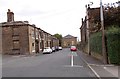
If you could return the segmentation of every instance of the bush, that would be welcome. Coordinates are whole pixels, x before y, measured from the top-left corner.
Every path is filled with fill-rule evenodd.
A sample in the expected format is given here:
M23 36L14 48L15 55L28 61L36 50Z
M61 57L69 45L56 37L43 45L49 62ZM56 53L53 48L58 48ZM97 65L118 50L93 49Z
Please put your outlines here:
M97 32L99 33L95 33L90 36L90 50L94 52L99 53L101 56L102 54L102 36L101 32Z
M108 50L107 49L109 60L110 58L110 62L114 64L120 64L120 28L119 28L111 27L113 28L109 28L106 35L107 37L107 48Z
M107 37L106 42L107 50L109 61L110 59L110 63L115 64L120 64L120 28L118 27L110 27L106 32L106 39ZM99 53L101 56L102 54L102 33L100 32L96 33L95 33L91 35L90 40L90 49L92 52Z

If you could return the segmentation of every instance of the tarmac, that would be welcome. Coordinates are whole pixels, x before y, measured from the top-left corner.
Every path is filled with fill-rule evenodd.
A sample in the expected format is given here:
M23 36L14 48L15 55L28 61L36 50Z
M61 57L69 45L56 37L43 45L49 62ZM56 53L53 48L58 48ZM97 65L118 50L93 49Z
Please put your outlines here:
M105 64L101 61L92 56L88 55L89 54L83 53L83 52L78 50L77 53L80 57L89 67L95 74L99 79L106 79L104 78L109 79L120 79L120 74L118 73L120 70L120 66L119 66L112 64Z
M83 52L78 50L77 53L79 56L88 66L95 74L99 79L120 79L120 72L119 74L120 70L120 66L119 66L112 64L105 64L101 61L92 56L88 55L89 54L83 53ZM22 55L18 56L14 56L15 58L18 57L25 57L28 55ZM31 55L33 56L37 56L37 54L35 55Z

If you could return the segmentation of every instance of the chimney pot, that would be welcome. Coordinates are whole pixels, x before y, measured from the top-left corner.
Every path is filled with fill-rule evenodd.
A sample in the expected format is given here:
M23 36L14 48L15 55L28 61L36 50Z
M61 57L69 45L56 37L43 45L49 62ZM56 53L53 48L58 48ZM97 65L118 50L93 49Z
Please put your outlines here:
M8 12L10 12L10 9L8 9Z
M14 13L9 10L11 9L8 9L7 16L7 22L13 22L14 20Z

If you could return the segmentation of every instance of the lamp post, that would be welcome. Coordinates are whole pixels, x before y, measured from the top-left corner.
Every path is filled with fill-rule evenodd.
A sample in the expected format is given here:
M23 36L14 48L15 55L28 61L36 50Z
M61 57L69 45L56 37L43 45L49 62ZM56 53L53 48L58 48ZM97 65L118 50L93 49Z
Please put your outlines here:
M107 55L105 43L105 35L104 24L103 11L102 0L100 0L100 16L101 22L102 34L102 49L103 59L103 63L106 64L108 63Z

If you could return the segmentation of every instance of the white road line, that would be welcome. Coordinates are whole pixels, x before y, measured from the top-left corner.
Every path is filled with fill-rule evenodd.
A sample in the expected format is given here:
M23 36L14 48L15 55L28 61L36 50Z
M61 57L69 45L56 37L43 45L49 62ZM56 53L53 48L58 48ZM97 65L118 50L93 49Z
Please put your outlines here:
M75 52L71 52L71 66L75 65L74 64L74 56L77 56L77 53Z
M105 67L103 66L109 67L116 66L114 65L102 65L94 64L90 64L88 65L96 66L100 66L103 67L101 66Z
M99 79L102 79L100 77L94 69L89 65L88 66L94 73Z
M71 53L70 56L71 60L70 58L71 62L71 64L69 65L65 65L65 67L77 67L75 68L80 67L84 67L79 65L74 65L74 56L77 56L77 53L75 52L69 52Z
M93 72L96 76L97 78L101 79L99 75L97 73L87 62L87 61L82 58L81 58L88 66Z
M66 67L73 67L71 68L75 67L74 68L82 67L84 66L76 65L72 65L74 66L68 65L63 66Z
M74 55L71 55L71 65L72 67L74 63L73 56Z

